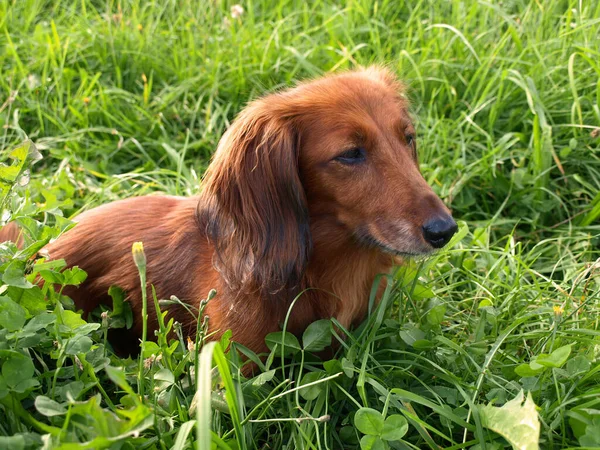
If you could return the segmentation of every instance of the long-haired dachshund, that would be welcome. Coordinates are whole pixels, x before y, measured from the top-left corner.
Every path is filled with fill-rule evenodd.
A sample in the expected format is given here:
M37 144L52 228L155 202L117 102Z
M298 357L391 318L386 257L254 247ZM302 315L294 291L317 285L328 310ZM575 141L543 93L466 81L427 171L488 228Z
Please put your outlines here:
M345 328L358 323L366 314L370 289L377 274L386 273L405 256L426 254L445 245L458 228L448 210L419 173L415 135L402 86L388 70L374 67L316 79L288 90L268 95L249 104L225 133L203 181L199 197L146 196L118 201L80 214L75 227L46 247L51 259L65 258L69 266L79 266L89 274L82 286L65 291L85 313L110 300L106 292L114 284L126 290L135 318L141 317L141 287L130 249L135 241L143 241L148 262L148 283L153 284L160 299L174 295L195 308L213 287L218 292L205 309L214 337L231 328L234 340L259 353L265 349L264 338L270 332L279 330L293 299L301 293L291 312L287 330L298 333L316 319L335 317ZM170 314L193 336L197 325L193 316L182 307L170 307ZM135 320L130 341L135 346L141 333L141 320ZM149 301L149 329L156 328L156 317Z

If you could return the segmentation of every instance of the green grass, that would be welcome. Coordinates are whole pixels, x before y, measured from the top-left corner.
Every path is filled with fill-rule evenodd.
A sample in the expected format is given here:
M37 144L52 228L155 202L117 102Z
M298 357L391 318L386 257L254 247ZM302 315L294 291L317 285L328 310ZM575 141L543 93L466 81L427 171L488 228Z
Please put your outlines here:
M540 448L600 447L600 107L600 3L588 1L393 1L303 2L259 0L242 4L245 10L239 21L229 15L232 4L219 1L72 1L8 0L0 3L0 148L8 150L30 137L44 157L32 167L29 185L9 187L29 164L21 158L1 168L4 220L17 219L28 231L32 246L20 252L10 245L0 246L0 448L76 448L84 441L92 448L206 448L206 441L219 448L353 449L362 448L511 448L497 432L507 425L515 438L520 432L510 419L536 417L527 404L508 413L485 405L503 406L522 391L530 393L540 419ZM77 212L116 199L156 191L186 195L198 192L199 180L224 129L249 99L305 78L369 63L384 63L409 84L423 175L463 223L461 240L431 260L414 262L399 270L396 289L389 290L367 321L350 335L332 361L323 363L310 354L336 328L318 321L303 337L275 336L262 374L244 380L237 368L240 361L235 352L223 352L227 342L199 350L206 329L200 322L198 342L168 341L166 333L178 325L166 322L157 344L145 344L141 380L138 362L113 357L105 341L106 329L126 324L128 308L116 299L114 312L87 325L74 313L58 287L82 281L77 270L60 274L60 267L25 262L49 239L58 235ZM37 274L56 283L57 290L30 286Z

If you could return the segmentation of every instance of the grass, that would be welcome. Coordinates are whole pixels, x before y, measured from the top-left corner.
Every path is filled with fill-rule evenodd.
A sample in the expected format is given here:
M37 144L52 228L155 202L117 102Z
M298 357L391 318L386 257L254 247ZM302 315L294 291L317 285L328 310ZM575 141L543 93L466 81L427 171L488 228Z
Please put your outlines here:
M600 447L600 136L600 4L584 1L433 2L425 0L403 4L393 1L303 2L259 0L245 3L242 17L232 19L227 1L70 1L10 0L0 3L0 110L4 220L16 219L28 230L30 247L20 252L10 245L0 246L0 364L0 441L2 448L80 448L204 448L314 448L537 448L536 432L520 429L514 419L540 422L539 447L551 449ZM422 173L462 222L460 241L430 260L412 262L395 274L396 285L328 363L311 355L336 329L328 322L318 322L303 336L271 335L272 351L259 374L247 380L239 374L237 352L224 352L228 341L200 348L205 330L200 322L198 342L168 341L167 332L178 327L165 319L157 344L145 343L141 378L137 361L117 359L106 344L106 329L127 323L127 308L115 290L115 307L90 325L82 321L60 294L60 286L79 283L85 275L46 263L26 263L41 245L64 230L75 213L115 199L157 191L192 195L224 129L249 99L301 79L373 62L386 64L409 84L417 126ZM30 138L44 157L32 166L29 184L19 183L29 164L17 151L10 167L5 152ZM30 282L37 274L56 283L57 290L33 288ZM538 412L516 399L521 391L530 394Z

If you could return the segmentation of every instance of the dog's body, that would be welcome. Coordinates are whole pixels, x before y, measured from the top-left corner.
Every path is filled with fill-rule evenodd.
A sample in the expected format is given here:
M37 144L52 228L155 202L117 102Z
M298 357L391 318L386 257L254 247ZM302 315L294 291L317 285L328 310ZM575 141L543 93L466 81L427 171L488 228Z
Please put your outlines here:
M298 334L315 319L335 317L346 328L364 319L373 281L378 273L387 273L402 255L423 254L446 244L456 229L453 219L419 173L413 129L399 85L388 71L380 69L369 69L323 78L254 102L243 111L223 137L203 183L201 194L194 198L151 196L123 200L96 208L77 217L77 225L46 248L51 259L64 258L70 266L79 266L89 274L83 286L64 292L74 299L78 307L88 312L109 299L106 291L114 284L126 290L136 318L141 316L141 291L138 274L130 253L133 242L143 241L148 263L148 283L154 285L160 299L173 295L196 308L212 288L218 293L206 306L210 330L217 335L231 328L234 340L258 352L263 351L265 334L280 329L293 299L301 294L291 313L287 329ZM171 313L190 335L195 332L195 319L182 307L170 307ZM140 337L142 324L136 319L132 335ZM150 329L154 328L156 314L150 309Z
M395 258L370 249L349 250L341 243L315 248L311 261L299 286L286 291L284 299L278 298L277 293L261 299L255 292L244 293L230 288L213 266L214 248L199 230L196 214L199 199L161 196L143 196L119 201L98 207L79 216L77 226L46 248L51 259L65 259L70 266L78 266L88 272L88 280L80 287L67 288L64 293L72 298L78 307L89 313L101 303L107 304L111 301L107 293L111 285L118 285L128 293L135 318L141 317L141 290L138 272L133 262L131 250L133 242L142 241L147 259L148 284L154 285L158 298L168 298L173 295L196 308L212 288L218 293L206 306L210 329L220 334L228 329L233 330L235 340L256 351L263 350L265 335L280 328L292 300L304 288L308 288L295 304L287 330L298 333L315 319L335 317L347 328L364 317L373 280L377 274L388 272ZM196 324L193 316L182 307L170 306L171 316L184 325L184 331L193 337ZM149 330L157 327L152 302L149 302ZM141 337L141 321L135 319L132 336ZM114 342L119 349L130 350L126 342ZM137 344L137 339L132 338L132 350Z

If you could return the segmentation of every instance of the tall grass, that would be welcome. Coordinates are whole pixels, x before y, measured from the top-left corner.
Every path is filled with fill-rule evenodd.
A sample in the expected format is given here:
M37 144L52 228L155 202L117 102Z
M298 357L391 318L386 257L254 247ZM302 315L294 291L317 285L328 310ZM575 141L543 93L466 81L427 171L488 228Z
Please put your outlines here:
M599 355L600 223L600 4L586 1L537 0L416 2L350 0L346 2L259 0L243 3L244 13L238 18L231 17L232 2L175 0L72 1L10 0L0 3L0 147L8 149L30 137L44 156L33 168L28 187L15 187L8 208L40 243L69 226L65 218L110 200L157 191L192 195L224 129L249 99L303 79L370 63L385 64L406 81L417 127L419 154L423 175L463 222L461 242L430 260L410 263L395 275L396 285L360 328L350 333L333 360L324 363L312 355L310 338L278 336L268 359L257 362L263 371L248 380L238 371L241 361L225 340L198 358L183 340L172 350L168 341L144 348L146 364L115 358L102 343L103 328L84 328L61 306L59 293L47 292L56 322L49 322L21 346L26 333L1 324L0 443L36 447L45 439L55 446L84 441L94 448L188 448L209 440L219 448L360 448L448 448L510 448L490 419L485 404L503 405L523 391L530 392L541 422L541 448L600 447ZM27 255L5 245L1 250L4 294L16 304L28 288L13 270L25 271ZM22 389L3 382L11 366L31 371L38 384ZM387 434L376 427L389 421L398 431L408 424L407 434ZM311 332L338 334L339 326L320 323ZM197 376L201 376L202 396L192 408ZM360 417L369 417L375 428L366 434ZM29 324L40 313L23 306ZM111 324L127 320L124 312L110 316ZM211 350L219 367L208 369ZM20 358L26 354L33 362L33 369ZM53 351L53 340L65 346Z

